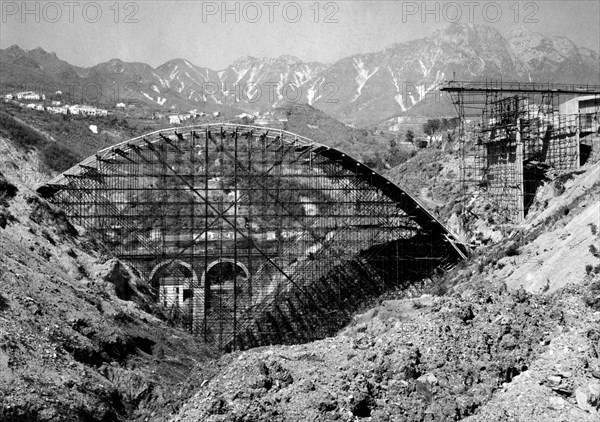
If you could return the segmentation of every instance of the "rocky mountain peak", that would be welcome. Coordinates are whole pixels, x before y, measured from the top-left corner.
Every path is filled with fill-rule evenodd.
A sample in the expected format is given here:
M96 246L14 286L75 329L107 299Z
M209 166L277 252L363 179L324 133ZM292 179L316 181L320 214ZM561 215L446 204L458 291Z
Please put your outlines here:
M14 44L15 45L12 45L6 49L4 50L7 52L16 52L25 53L25 50L21 49L18 45Z
M302 62L298 57L290 55L282 55L274 59L275 62L290 65L294 65L302 63Z
M261 60L256 57L248 55L247 55L236 60L232 63L230 67L238 68L247 66L253 64Z
M245 56L235 61L230 67L239 68L259 65L280 66L292 66L304 63L298 57L290 55L282 55L278 57L263 57Z
M50 53L49 53L41 47L39 46L29 52L42 55L50 55Z
M172 69L176 67L189 68L193 68L194 66L192 63L185 59L181 58L177 58L168 61L161 65L156 68L159 69Z
M466 23L459 22L455 23L451 23L444 28L435 32L432 36L432 38L440 38L452 42L472 42L482 40L490 40L494 39L499 40L503 39L502 34L496 29L492 27L480 24L472 23Z

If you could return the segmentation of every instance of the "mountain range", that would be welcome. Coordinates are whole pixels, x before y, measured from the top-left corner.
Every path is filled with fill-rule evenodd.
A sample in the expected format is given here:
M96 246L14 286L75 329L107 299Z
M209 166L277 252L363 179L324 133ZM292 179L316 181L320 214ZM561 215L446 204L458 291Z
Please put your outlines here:
M592 84L600 84L600 65L598 53L577 45L565 37L549 37L521 27L504 34L489 26L457 23L436 31L424 38L392 45L380 51L345 57L332 64L305 62L293 56L270 58L242 57L220 72L196 65L185 59L174 59L154 68L148 64L127 62L115 59L86 68L74 66L40 48L27 51L15 46L0 50L0 81L3 92L38 86L47 93L59 90L67 92L76 100L109 104L136 101L148 107L167 111L196 109L206 111L229 109L254 112L295 103L309 104L346 123L356 126L370 126L391 118L410 115L451 115L455 112L448 100L441 97L438 88L445 80L474 80L497 79L520 81Z

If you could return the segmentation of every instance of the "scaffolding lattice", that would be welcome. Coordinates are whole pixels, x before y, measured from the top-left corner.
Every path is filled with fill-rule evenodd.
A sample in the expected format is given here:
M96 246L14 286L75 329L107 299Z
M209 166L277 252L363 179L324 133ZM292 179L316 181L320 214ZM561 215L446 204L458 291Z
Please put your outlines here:
M133 264L152 286L157 301L193 332L222 351L271 343L290 343L325 337L347 323L353 311L367 298L426 276L464 256L464 248L454 243L455 237L407 193L361 163L332 148L280 130L222 124L210 126L180 128L153 133L103 150L37 190L108 245L116 256Z
M536 188L543 182L547 169L553 169L558 172L575 170L588 159L594 140L598 139L598 121L600 114L600 87L552 84L503 82L460 82L450 81L441 90L449 93L460 117L459 132L463 197L467 201L469 189L474 188L485 193L486 199L495 206L497 212L504 217L504 222L518 223L524 219L535 197ZM567 99L577 107L565 107Z

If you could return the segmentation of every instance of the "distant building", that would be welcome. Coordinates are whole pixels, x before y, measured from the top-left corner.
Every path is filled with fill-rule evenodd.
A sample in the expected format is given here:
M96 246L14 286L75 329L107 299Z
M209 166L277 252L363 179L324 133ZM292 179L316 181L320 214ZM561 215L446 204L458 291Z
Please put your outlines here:
M564 116L575 115L579 117L579 128L581 133L598 132L599 126L600 96L592 95L587 96L581 96L565 102L559 105L560 114Z
M169 116L169 124L181 124L181 120L180 120L179 116L175 115L173 116Z
M120 108L125 109L126 107L127 106L123 103L118 103L115 106L116 108Z
M40 100L45 99L45 95L44 94L40 94L32 91L23 91L25 92L20 92L13 95L18 99L27 100Z
M47 106L46 111L52 114L64 114L66 115L68 110L66 106L61 106L59 107L48 107Z
M94 107L83 105L80 108L80 114L86 115L89 116L94 116L97 114L97 110Z
M74 115L97 116L105 116L109 113L104 109L99 109L93 106L85 105L74 105L72 106L67 106L70 113Z

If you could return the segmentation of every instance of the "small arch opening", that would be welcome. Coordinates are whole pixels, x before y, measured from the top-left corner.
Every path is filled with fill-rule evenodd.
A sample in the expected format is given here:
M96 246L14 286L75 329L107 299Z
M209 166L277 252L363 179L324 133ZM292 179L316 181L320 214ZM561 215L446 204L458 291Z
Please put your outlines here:
M222 259L209 264L204 275L203 284L205 288L205 311L207 322L208 337L220 343L229 340L224 337L229 333L232 333L235 322L236 309L242 306L240 300L248 288L249 272L245 265L232 259Z
M193 290L197 283L197 278L190 264L176 260L158 264L153 270L150 276L150 281L156 297L157 302L162 305L171 320L179 320L185 326L190 325L192 320L193 306Z

